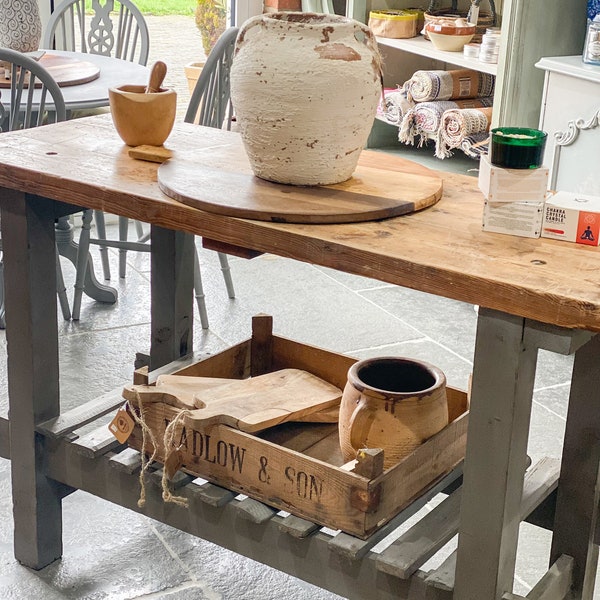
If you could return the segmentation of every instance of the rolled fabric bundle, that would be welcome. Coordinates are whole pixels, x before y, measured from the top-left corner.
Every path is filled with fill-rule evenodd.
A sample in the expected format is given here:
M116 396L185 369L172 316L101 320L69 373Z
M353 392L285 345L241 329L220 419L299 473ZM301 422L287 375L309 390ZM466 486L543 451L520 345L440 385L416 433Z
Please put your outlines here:
M408 99L417 102L427 102L431 101L485 97L493 96L495 82L495 76L469 69L457 69L455 70L420 70L415 72L411 78L404 85Z
M426 139L436 136L439 130L443 113L448 110L464 108L475 108L492 107L493 98L484 98L449 101L444 101L426 102L418 103L406 114L399 131L399 141L408 144L414 144L416 136L420 136L419 145L420 147Z
M470 135L463 139L459 147L466 155L474 159L478 159L483 155L487 155L489 151L489 141L490 137L489 132L483 132Z
M487 133L490 127L492 115L492 107L483 107L479 108L471 108L451 109L444 112L441 118L440 125L437 133L436 148L435 156L442 159L451 156L451 149L459 147L462 141L469 136L478 133Z
M415 106L415 103L409 100L408 99L405 91L401 89L384 90L384 96L380 105L380 113L388 123L399 126L407 112Z

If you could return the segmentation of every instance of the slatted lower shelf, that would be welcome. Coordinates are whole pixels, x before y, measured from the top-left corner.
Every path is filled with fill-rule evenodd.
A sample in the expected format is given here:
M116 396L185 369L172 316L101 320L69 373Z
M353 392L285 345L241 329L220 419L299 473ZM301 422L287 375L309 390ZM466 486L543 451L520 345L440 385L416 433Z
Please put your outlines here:
M198 478L182 474L176 481L176 494L189 500L189 508L163 503L161 492L161 465L148 473L145 508L138 508L140 454L129 448L115 448L102 439L101 430L77 438L77 427L72 424L57 438L55 426L47 437L48 476L69 486L83 490L254 559L347 598L359 600L374 598L385 600L429 598L448 599L452 596L456 554L447 550L458 532L458 511L461 491L459 487L409 527L402 525L450 484L460 473L451 474L373 535L365 540L321 527L304 519L287 514ZM559 465L556 459L543 459L527 470L521 510L523 519L554 490L558 481ZM435 569L427 571L425 565L440 556L445 557ZM79 410L89 424L89 412ZM69 415L62 415L62 424L69 420ZM38 429L45 434L43 426Z

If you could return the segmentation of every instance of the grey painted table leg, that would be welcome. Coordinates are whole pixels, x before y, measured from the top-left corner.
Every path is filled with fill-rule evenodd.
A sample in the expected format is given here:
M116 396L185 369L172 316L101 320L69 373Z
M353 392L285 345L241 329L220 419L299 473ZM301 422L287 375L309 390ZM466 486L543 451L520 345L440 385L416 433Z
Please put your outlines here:
M537 352L537 348L525 344L525 319L480 308L477 330L468 436L463 485L454 598L458 600L499 600L504 592L512 590L519 524L519 508L526 464L526 453Z
M550 563L565 554L574 558L572 598L591 600L593 595L598 557L598 541L595 537L598 518L599 495L600 431L600 337L598 334L576 352L571 387L555 517L554 532Z
M56 254L54 240L54 224L53 203L39 199L27 203L24 194L12 190L0 189L2 236L3 240L8 352L8 378L10 405L10 448L14 510L14 544L15 556L22 564L38 570L62 556L62 530L61 491L58 485L44 475L43 467L44 439L35 432L36 424L57 416L59 412L59 384L58 343L56 313Z
M150 358L150 369L155 369L176 359L191 353L193 348L193 290L194 268L194 239L192 235L165 229L154 225L151 228L151 309L152 331Z

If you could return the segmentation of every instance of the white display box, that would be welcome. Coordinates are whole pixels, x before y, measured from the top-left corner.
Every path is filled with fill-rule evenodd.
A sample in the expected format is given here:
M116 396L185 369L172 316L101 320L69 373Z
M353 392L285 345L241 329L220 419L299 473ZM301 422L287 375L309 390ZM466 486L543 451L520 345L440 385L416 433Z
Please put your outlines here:
M595 246L599 246L600 230L600 196L595 196L565 192L558 192L548 198L545 206L542 230L542 237L562 240Z
M544 208L544 201L536 203L528 202L513 202L509 203L505 202L494 203L486 200L484 204L483 219L483 230L487 232L507 234L524 237L536 238L540 236L542 224Z
M543 201L547 192L549 172L549 168L543 167L535 169L510 169L496 166L491 164L487 155L482 155L480 159L478 181L479 187L487 200L494 203L503 202L531 202L538 203Z

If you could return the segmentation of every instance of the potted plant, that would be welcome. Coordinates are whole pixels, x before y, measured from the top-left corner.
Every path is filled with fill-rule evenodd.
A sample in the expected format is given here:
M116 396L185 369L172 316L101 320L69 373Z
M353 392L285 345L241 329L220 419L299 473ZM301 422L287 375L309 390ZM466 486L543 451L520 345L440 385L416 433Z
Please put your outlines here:
M197 4L195 14L195 21L201 35L202 45L205 56L208 56L214 45L226 28L226 19L227 13L226 0L197 0ZM204 61L199 61L187 64L184 68L188 82L188 86L191 94L195 86L197 80L204 65Z

